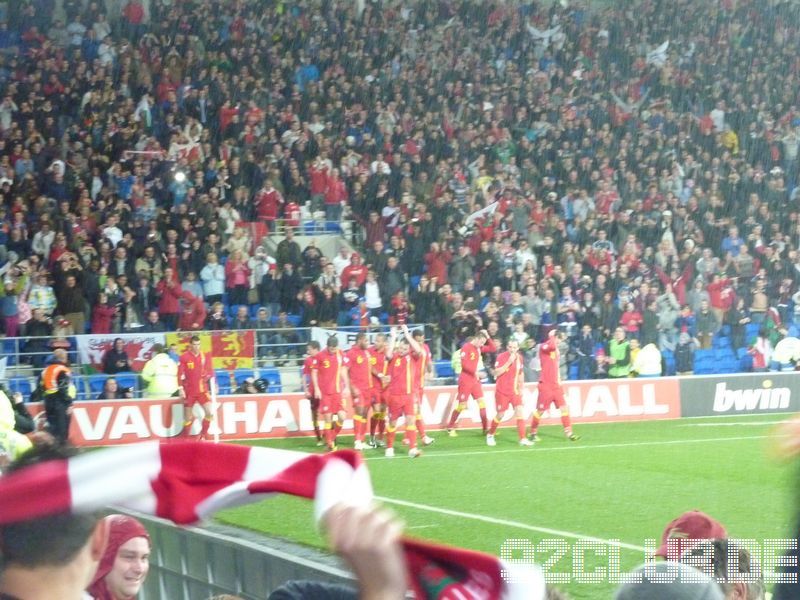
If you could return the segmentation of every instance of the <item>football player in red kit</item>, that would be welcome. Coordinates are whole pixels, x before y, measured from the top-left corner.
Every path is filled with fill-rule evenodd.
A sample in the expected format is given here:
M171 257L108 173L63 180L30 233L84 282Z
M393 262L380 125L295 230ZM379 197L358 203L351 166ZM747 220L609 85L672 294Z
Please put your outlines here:
M178 373L179 393L184 405L184 418L182 436L188 436L194 421L193 408L196 404L200 404L204 412L201 431L198 439L205 439L214 416L211 398L212 386L216 386L215 373L213 367L213 360L209 353L202 352L200 337L192 336L189 349L180 356L178 367Z
M496 346L486 330L481 330L464 344L460 350L461 370L458 381L457 400L458 404L451 415L447 429L449 437L456 437L456 423L460 414L466 407L470 395L478 404L484 435L489 432L482 386L478 374L482 352L496 352Z
M320 428L318 413L319 401L315 395L311 373L311 367L314 357L320 350L320 346L319 342L315 340L311 340L307 345L307 355L303 362L302 373L302 383L304 395L310 402L313 426L317 441L318 447L323 444Z
M371 392L372 415L370 421L370 436L368 444L371 447L385 447L386 401L386 384L384 380L386 373L386 337L382 334L377 334L374 339L374 345L369 349L371 370L374 385Z
M346 416L343 395L344 390L349 390L350 386L347 370L347 358L338 348L338 338L334 335L327 339L326 349L321 351L314 357L311 367L312 382L314 387L313 393L319 398L319 413L324 417L324 438L329 451L336 450L335 440L342 427ZM334 417L338 418L335 423Z
M413 458L420 456L421 452L417 447L417 434L414 420L415 416L414 396L415 388L414 376L418 368L414 363L421 359L422 349L410 333L406 325L402 325L402 331L403 337L398 339L396 330L392 329L386 353L387 361L388 385L387 389L389 396L388 406L389 418L387 425L387 442L386 457L393 457L397 423L400 417L404 417L410 445L409 456Z
M497 428L508 408L513 406L520 446L532 446L533 444L526 436L526 429L525 420L523 415L522 392L524 381L522 358L519 352L519 345L516 340L512 339L507 342L506 350L497 357L495 364L495 376L496 382L495 393L496 415L492 422L489 432L486 439L488 446L496 446L495 435Z
M560 353L558 349L558 332L554 329L549 332L546 342L540 344L539 353L541 368L540 379L538 385L538 395L537 406L532 418L531 433L534 441L540 441L537 433L541 416L553 403L561 411L561 419L565 434L570 440L575 441L580 438L572 432L569 410L565 402L563 390L561 383L559 363L560 363Z
M373 391L374 382L371 370L368 335L364 332L358 332L354 345L346 352L351 396L353 400L354 419L354 449L361 450L365 449L364 438L366 433L368 412L374 398Z
M433 365L432 354L429 347L424 338L424 330L420 328L413 331L413 337L420 347L422 351L420 359L416 364L419 372L415 374L415 419L416 429L423 445L429 445L435 442L434 438L427 435L425 425L422 418L420 406L424 396L424 388L425 382L433 373Z

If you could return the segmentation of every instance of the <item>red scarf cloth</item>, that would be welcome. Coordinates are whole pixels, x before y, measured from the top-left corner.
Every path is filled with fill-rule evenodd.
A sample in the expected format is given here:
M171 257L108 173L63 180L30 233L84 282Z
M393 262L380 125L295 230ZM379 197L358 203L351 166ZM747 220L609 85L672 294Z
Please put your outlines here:
M283 493L314 500L317 520L335 504L368 505L374 498L369 474L360 454L349 449L322 455L267 448L193 442L163 443L150 442L106 449L63 460L40 463L0 478L0 525L66 512L89 512L114 504L170 520L177 524L193 524L224 508L260 501L268 494ZM410 585L417 598L449 600L469 598L484 600L537 600L545 597L545 582L540 570L504 562L488 554L403 538L403 543Z

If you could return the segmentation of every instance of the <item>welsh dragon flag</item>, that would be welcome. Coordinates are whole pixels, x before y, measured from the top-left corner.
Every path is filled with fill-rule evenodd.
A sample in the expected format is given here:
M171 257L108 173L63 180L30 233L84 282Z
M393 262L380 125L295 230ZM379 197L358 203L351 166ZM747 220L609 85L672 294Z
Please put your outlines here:
M369 473L359 453L347 450L322 455L267 448L192 442L175 443L145 443L102 450L59 461L41 463L0 478L0 525L68 511L77 513L97 510L112 504L171 520L178 525L195 523L224 508L260 501L270 495L280 493L313 499L317 520L334 504L367 505L373 500L373 493ZM508 564L491 555L404 538L403 543L410 585L417 598L452 600L534 600L545 597L545 584L540 570L522 565Z

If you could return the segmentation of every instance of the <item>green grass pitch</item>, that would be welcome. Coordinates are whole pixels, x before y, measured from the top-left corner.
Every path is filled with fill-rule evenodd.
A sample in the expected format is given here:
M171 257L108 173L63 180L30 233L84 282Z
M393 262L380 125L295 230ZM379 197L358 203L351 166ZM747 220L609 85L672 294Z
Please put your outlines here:
M621 541L618 551L623 572L644 561L646 540L659 538L667 522L686 510L701 509L723 522L731 537L761 540L789 537L793 529L796 469L769 458L767 451L774 425L786 415L754 416L575 426L582 440L567 442L559 426L540 428L541 441L533 448L518 448L515 428L500 429L495 449L487 447L479 431L463 430L457 438L448 438L444 432L434 432L437 441L417 460L409 459L399 444L396 458L386 460L378 450L365 451L376 494L403 519L410 535L500 555L505 540L522 539L534 551L537 562L551 561L549 576L565 572L570 582L555 584L576 599L609 598L615 586L610 583L579 583L574 566L576 540L581 537ZM263 503L227 511L219 516L222 521L313 546L326 546L312 523L312 506L306 501L283 497ZM318 450L310 438L258 442L264 445L314 452ZM587 552L585 572L608 566L617 550L612 548L603 555ZM556 551L544 549L543 539L564 539L567 552L556 562ZM353 438L343 437L339 445L349 445ZM519 550L512 557L523 558Z

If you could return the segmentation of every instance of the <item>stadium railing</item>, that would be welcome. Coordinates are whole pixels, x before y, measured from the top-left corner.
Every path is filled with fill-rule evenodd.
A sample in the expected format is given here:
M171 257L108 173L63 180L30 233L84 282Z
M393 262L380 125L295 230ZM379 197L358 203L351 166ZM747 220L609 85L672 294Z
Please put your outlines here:
M152 540L149 574L139 595L139 600L192 600L222 594L234 594L247 600L264 599L274 589L290 580L310 580L353 585L354 579L335 559L323 556L321 552L301 548L285 543L279 548L271 547L271 541L255 533L211 523L203 527L177 527L167 521L132 511L121 511L132 515L144 523Z
M170 344L169 336L208 335L227 336L253 332L254 344L252 355L233 356L230 360L231 368L215 368L220 394L230 394L249 377L267 379L268 393L286 392L284 379L288 371L294 371L297 381L308 341L316 338L324 348L326 336L334 331L350 336L364 330L372 334L388 333L390 326L381 324L373 327L344 326L328 328L308 328L294 327L233 330L151 333L124 332L102 336L109 346L115 337L121 337L126 343L136 344L135 351L139 352L142 346L134 339L143 336L157 337L164 336L163 343ZM15 337L0 339L1 358L6 359L5 384L11 392L20 392L27 400L36 387L40 371L52 358L54 337ZM138 371L104 374L87 356L90 342L99 336L89 334L59 338L62 346L66 346L79 400L96 399L102 391L106 380L111 376L116 379L120 388L130 388L134 397L143 397L145 387ZM409 324L410 329L424 327L420 324ZM129 350L129 358L135 358Z

